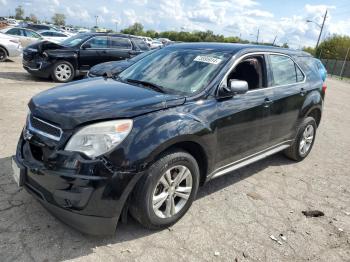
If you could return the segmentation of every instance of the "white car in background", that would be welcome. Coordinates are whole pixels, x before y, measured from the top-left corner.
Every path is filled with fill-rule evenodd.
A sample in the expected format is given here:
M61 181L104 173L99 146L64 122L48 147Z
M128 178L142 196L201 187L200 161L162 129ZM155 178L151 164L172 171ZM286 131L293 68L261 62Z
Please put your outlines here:
M43 30L41 31L36 32L39 33L44 40L47 40L55 43L59 43L64 40L71 36L67 34L66 33L54 31L48 30Z
M146 43L150 48L153 40L153 39L149 37L142 37L142 38Z
M151 50L152 49L159 48L163 47L163 43L157 40L153 40L151 44L150 45Z
M0 62L4 61L9 57L15 57L21 55L22 51L22 47L20 42L17 38L1 33L0 34Z
M24 28L13 27L9 27L2 30L0 31L3 33L7 35L9 35L16 38L20 41L22 46L25 47L33 43L34 43L43 39L41 35L34 31L30 29Z

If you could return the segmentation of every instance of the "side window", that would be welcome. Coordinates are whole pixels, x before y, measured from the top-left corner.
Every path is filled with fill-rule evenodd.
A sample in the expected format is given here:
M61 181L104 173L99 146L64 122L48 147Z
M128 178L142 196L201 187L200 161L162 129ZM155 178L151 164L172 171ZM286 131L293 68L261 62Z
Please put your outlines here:
M247 81L249 90L252 90L261 88L266 87L267 80L266 77L266 73L265 60L263 55L258 55L254 56L251 56L241 61L230 73L227 79L227 85L231 79L242 80Z
M8 29L7 34L14 35L21 35L20 32L20 30L16 28L13 28L9 30Z
M131 43L129 39L120 37L111 37L109 38L110 40L109 46L110 48L123 49L132 49Z
M106 48L108 47L107 42L107 37L105 36L96 36L98 37L94 37L87 41L84 45L89 47L87 48Z
M271 68L273 76L273 84L274 86L291 84L298 82L303 81L304 77L303 73L301 71L297 65L295 64L293 60L286 56L278 55L270 55Z
M149 48L145 41L143 39L137 38L133 38L133 41L134 45L137 49L145 51L145 50L149 50Z
M39 37L41 36L36 33L28 30L26 31L25 32L27 37L36 38L41 38Z
M298 66L295 64L296 73L297 77L297 82L302 82L304 79L304 75Z

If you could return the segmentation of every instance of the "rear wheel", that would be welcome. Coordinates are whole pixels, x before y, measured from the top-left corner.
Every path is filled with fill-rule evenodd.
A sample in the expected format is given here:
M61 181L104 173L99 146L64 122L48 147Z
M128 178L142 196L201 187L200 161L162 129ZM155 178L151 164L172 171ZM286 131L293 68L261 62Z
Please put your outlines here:
M300 127L296 138L292 145L287 149L284 152L287 157L293 160L300 161L307 157L307 156L310 152L313 146L313 144L315 140L317 125L315 119L312 117L306 117L302 123Z
M2 47L0 47L0 62L2 62L6 60L7 58L7 51Z
M55 82L59 82L64 83L73 80L74 76L74 68L71 63L70 63L66 61L60 61L56 63L55 64L53 68L52 77Z
M199 168L195 159L189 153L182 151L176 151L164 155L149 168L149 171L137 185L134 191L132 202L130 210L133 217L146 227L152 229L167 227L178 221L187 211L196 197L199 183Z

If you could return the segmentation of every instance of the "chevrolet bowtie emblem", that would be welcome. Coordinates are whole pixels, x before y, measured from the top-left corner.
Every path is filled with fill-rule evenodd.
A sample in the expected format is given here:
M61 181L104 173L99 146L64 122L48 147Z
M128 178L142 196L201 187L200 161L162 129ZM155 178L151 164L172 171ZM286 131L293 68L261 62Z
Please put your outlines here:
M31 139L33 136L32 132L31 134L30 131L26 129L23 134L24 139L28 141L31 140Z

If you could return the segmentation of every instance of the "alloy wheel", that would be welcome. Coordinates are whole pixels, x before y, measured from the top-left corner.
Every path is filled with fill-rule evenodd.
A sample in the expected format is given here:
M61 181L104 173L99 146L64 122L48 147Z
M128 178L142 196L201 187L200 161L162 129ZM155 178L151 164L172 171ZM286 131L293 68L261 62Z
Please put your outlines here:
M153 193L152 202L153 209L156 215L161 218L168 218L173 216L179 212L183 208L187 202L191 194L192 190L192 175L189 169L183 165L179 165L170 168L162 175L155 188Z
M301 139L299 145L299 152L301 156L305 156L309 151L311 147L314 137L314 127L311 125L307 125L304 131Z
M72 75L72 71L70 67L71 66L69 66L65 64L60 64L56 67L55 71L55 75L57 79L63 82L68 80L71 76Z

